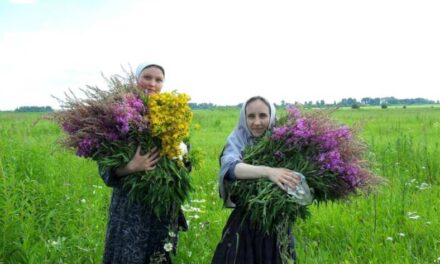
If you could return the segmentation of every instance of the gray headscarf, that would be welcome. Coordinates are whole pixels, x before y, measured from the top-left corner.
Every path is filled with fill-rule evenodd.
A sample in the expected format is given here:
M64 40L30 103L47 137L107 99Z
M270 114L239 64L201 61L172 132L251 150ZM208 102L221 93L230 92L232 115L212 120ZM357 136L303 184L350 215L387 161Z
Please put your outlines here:
M163 75L165 75L165 72L163 67L157 64L146 62L142 62L144 63L140 63L136 69L135 76L137 81L138 79L139 81L140 75L145 68L149 67L154 66L158 68L162 71Z
M246 120L246 107L251 100L259 99L265 101L270 107L270 114L269 129L273 126L275 122L276 109L273 104L264 98L259 96L248 99L242 106L240 113L239 122L232 132L228 137L227 141L220 158L219 188L220 195L223 199L226 207L235 207L235 204L230 200L230 196L227 191L224 185L224 178L227 172L232 165L237 162L241 162L242 158L242 153L246 146L250 145L255 143L255 137L253 137L247 125Z

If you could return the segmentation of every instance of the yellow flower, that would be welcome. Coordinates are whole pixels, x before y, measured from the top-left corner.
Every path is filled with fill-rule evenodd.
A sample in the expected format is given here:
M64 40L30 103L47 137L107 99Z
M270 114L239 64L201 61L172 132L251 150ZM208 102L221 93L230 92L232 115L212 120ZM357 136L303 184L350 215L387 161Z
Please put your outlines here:
M175 91L170 93L158 93L149 96L148 103L149 113L147 118L149 118L152 132L152 136L160 138L162 143L161 154L165 155L172 159L182 155L179 145L189 134L189 127L193 115L188 104L190 97L185 94L179 94Z

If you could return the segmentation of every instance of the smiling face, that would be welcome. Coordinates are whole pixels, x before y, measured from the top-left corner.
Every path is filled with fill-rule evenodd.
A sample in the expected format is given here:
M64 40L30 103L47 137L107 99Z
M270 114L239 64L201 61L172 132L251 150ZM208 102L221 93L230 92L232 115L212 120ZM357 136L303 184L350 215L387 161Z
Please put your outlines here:
M159 93L161 90L163 85L164 79L164 75L161 69L157 67L153 66L151 66L142 70L142 71L137 81L140 88L144 90L146 94L150 94Z
M246 122L247 126L251 133L255 137L259 137L263 135L267 129L269 125L270 119L270 108L265 102L260 99L256 99L256 100L249 102L246 107Z

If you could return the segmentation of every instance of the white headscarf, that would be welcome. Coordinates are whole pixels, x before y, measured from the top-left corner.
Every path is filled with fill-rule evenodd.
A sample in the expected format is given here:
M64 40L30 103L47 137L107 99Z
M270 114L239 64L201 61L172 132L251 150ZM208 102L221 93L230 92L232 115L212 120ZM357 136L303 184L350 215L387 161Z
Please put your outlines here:
M146 62L142 62L144 63L140 63L136 69L135 76L137 81L138 79L139 81L140 75L144 69L150 66L155 66L159 68L165 76L164 68L158 64Z
M239 122L232 132L228 137L226 144L220 157L219 189L220 197L223 198L226 207L235 207L235 204L230 200L230 196L225 188L224 183L224 178L226 174L229 169L234 163L242 161L242 153L246 146L254 144L255 140L255 137L253 137L247 125L246 118L246 107L249 102L249 100L255 98L255 97L252 97L243 104L240 113ZM262 97L256 97L257 98L261 98L270 105L270 112L269 129L273 126L275 122L276 109L272 103Z

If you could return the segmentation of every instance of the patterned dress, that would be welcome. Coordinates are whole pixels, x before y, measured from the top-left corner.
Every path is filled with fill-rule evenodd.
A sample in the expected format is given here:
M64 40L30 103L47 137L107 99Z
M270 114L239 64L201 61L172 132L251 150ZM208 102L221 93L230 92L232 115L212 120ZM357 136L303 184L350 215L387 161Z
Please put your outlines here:
M103 259L104 264L110 263L115 264L122 263L126 264L151 263L171 263L170 252L165 251L164 246L170 239L168 227L170 223L170 219L158 219L154 214L150 208L143 204L129 201L127 192L122 189L122 180L116 176L112 170L105 170L100 168L99 173L106 185L113 188L112 198L109 210L109 216L106 237L105 249ZM187 230L186 222L182 211L179 211L178 226L183 230ZM172 242L174 250L176 248L177 242L177 235Z

